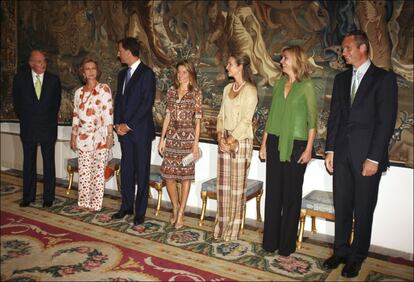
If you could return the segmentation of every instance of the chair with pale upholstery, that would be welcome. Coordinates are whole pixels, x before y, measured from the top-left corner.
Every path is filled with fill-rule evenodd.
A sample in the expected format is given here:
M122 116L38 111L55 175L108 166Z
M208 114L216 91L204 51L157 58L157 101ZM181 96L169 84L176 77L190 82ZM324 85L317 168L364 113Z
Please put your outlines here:
M256 199L256 219L258 223L262 221L260 210L260 205L261 197L263 193L263 182L256 180L248 179L247 183L246 202L254 198ZM202 203L202 207L201 214L199 222L199 226L203 225L206 209L207 202L208 198L217 200L216 187L216 183L218 179L214 178L209 180L202 183L201 195ZM243 210L243 220L241 226L241 230L244 230L246 211L246 205L244 205Z
M72 158L67 160L67 164L66 168L68 173L69 183L68 185L66 194L68 195L70 192L73 182L74 173L78 173L78 158ZM120 188L120 173L121 165L120 167L121 160L116 158L112 158L108 165L112 170L114 174L116 177L117 187L118 192Z
M333 221L335 220L335 214L333 202L333 193L329 191L313 190L302 199L302 204L300 216L300 220L299 233L297 243L297 249L300 249L302 245L304 229L306 216L311 216L312 221L311 230L313 234L316 234L316 217L322 218ZM354 228L353 226L350 241L351 243L353 239Z

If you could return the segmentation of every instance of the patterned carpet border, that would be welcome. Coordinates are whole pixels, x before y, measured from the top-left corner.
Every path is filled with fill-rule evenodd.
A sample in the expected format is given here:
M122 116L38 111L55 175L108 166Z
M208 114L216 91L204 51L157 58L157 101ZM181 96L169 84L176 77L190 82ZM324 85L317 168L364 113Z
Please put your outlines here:
M76 206L76 195L66 196L63 189L58 189L58 194L54 206L50 209L41 209L41 201L37 200L30 208L22 209L18 207L20 196L19 188L14 185L1 185L2 211L7 198L6 210L12 212L28 213L50 223L49 219L53 218L63 222L70 228L77 226L82 231L105 232L107 236L103 240L118 238L128 247L128 240L137 244L132 244L134 249L144 252L148 251L158 257L176 258L181 263L208 271L237 280L289 280L314 281L337 280L340 274L340 269L330 272L323 270L321 266L322 260L330 255L330 249L305 243L303 249L289 257L285 257L271 253L267 253L260 247L260 233L248 230L241 240L230 242L222 242L213 240L210 226L198 227L195 220L186 219L188 224L185 228L176 231L168 222L168 213L163 213L158 217L152 216L152 211L149 209L145 223L138 227L132 227L132 215L121 220L111 221L110 217L117 209L119 202L111 199L105 199L104 206L101 212L95 213L79 210ZM413 277L413 268L369 258L361 271L359 278L366 281L383 281L385 277L399 281L410 281Z

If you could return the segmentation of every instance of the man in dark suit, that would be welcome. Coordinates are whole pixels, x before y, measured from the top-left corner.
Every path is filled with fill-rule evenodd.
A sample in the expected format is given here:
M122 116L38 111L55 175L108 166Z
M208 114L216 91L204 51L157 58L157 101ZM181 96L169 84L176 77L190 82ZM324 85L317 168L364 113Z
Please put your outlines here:
M133 214L135 209L134 225L138 225L144 223L145 213L147 208L149 183L151 148L151 144L155 137L155 131L153 119L152 109L155 97L156 83L154 72L139 59L139 44L136 38L127 37L118 42L118 56L123 64L127 64L128 68L123 69L119 72L118 79L117 94L115 100L114 122L116 131L120 142L122 155L121 162L121 183L122 203L120 209L117 213L113 214L112 219L120 219L129 214ZM137 191L135 197L135 187L137 184Z
M362 263L367 256L370 244L374 210L377 202L378 190L381 174L388 168L388 145L394 129L396 119L398 91L395 74L377 67L369 60L369 42L365 32L355 31L346 35L342 44L344 58L353 68L338 74L334 81L330 113L328 124L325 165L328 171L333 174L333 184L335 215L335 231L334 254L323 263L324 267L330 269L338 267L342 263L346 263L341 274L346 277L354 277L358 275ZM349 243L354 218L354 240Z
M21 71L15 75L13 83L13 102L15 111L20 121L20 135L23 147L23 198L19 207L28 207L30 203L35 201L37 180L36 162L37 154L37 147L40 143L43 160L44 191L43 196L43 207L51 207L55 198L55 144L57 137L57 124L61 98L61 86L60 79L46 70L47 64L45 53L39 50L32 50L30 56L29 61L30 69Z

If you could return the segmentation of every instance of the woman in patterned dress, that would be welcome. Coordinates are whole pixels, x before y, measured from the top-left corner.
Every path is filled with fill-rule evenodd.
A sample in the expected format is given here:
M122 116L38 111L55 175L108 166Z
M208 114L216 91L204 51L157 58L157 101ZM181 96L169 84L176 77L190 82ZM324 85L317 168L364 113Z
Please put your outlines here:
M76 90L74 100L74 106L72 126L72 131L70 145L73 151L77 151L78 155L79 182L78 187L78 207L94 211L100 211L102 207L105 180L104 175L104 171L108 156L109 150L113 145L113 117L112 96L111 91L108 85L97 82L101 73L95 60L86 57L82 62L79 71L81 77L85 85Z
M177 64L174 85L167 92L167 108L159 143L158 148L160 155L164 157L161 167L161 174L166 181L167 190L173 207L172 216L170 220L171 224L175 224L176 229L183 227L183 218L190 187L191 180L194 180L195 168L194 161L185 167L181 159L192 152L195 160L199 158L199 149L200 121L202 117L202 92L197 86L195 66L187 60L183 60ZM177 186L176 188L177 181L181 181L181 188L180 199L178 199Z
M217 175L217 209L216 220L214 228L214 238L226 241L234 240L238 239L243 218L243 211L246 200L247 178L249 170L253 147L253 131L252 120L258 100L257 91L251 70L250 59L248 55L244 53L232 54L229 58L226 68L229 76L235 80L224 88L221 108L217 120L217 136L219 145Z

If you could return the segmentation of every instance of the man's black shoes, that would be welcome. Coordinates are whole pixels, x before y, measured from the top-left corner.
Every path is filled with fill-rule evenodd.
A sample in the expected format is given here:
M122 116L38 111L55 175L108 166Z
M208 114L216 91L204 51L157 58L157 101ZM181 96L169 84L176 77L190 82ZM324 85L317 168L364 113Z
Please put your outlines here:
M52 207L53 203L53 201L49 202L43 202L43 206L42 204L43 208L48 208Z
M332 255L332 256L325 260L323 264L323 267L326 269L334 269L338 267L341 263L345 263L346 261L346 259L345 258L334 255Z
M111 216L111 218L112 220L121 219L125 217L126 215L130 215L133 214L133 211L129 210L121 210L117 212Z
M19 203L19 206L22 207L26 207L30 206L30 204L34 201L23 201Z
M135 217L133 222L134 224L134 226L140 225L144 223L145 219L144 217L139 218Z
M354 261L349 261L351 262L347 262L344 267L341 274L343 277L352 278L358 276L359 272L361 268L361 263Z

